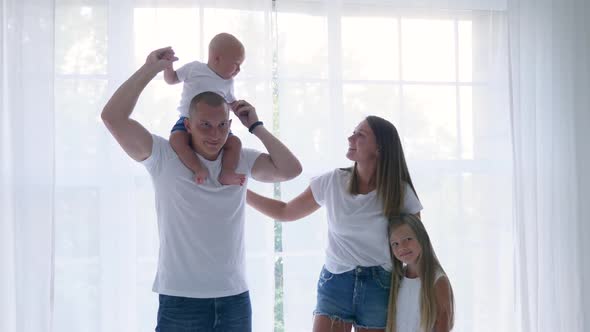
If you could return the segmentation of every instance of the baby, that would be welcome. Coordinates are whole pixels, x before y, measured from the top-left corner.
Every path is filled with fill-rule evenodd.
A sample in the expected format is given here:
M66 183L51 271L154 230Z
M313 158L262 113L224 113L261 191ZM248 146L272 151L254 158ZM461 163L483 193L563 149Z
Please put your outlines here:
M164 79L169 84L176 84L184 81L179 109L180 117L172 129L169 141L172 147L184 164L195 173L194 179L197 184L203 184L209 175L207 169L201 163L190 145L190 139L184 121L188 121L189 108L191 100L194 96L202 92L209 91L219 94L231 105L235 105L236 99L234 95L233 79L240 71L240 67L245 58L245 49L241 42L231 34L221 32L210 41L208 60L206 64L196 61L186 64L175 71L172 65L164 70ZM223 147L222 169L218 179L221 184L228 185L244 185L245 175L236 173L241 147L241 140L230 132L226 142Z

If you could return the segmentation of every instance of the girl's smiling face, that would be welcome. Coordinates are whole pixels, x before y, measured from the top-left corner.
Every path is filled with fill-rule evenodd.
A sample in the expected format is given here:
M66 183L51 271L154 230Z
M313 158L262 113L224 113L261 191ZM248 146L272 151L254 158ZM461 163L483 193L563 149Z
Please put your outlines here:
M422 252L421 246L417 240L414 231L408 225L404 224L397 227L391 232L390 239L390 245L395 258L404 263L412 265L417 264L419 258Z

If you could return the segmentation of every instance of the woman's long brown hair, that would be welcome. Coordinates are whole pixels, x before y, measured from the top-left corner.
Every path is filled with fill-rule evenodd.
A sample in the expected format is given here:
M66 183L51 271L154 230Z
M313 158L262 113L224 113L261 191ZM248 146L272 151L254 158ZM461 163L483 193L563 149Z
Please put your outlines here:
M383 205L383 215L388 218L392 218L400 215L405 191L405 186L404 182L408 183L417 196L409 173L399 135L397 130L391 122L377 116L367 116L366 120L372 131L375 137L379 153L376 170L375 180L377 195ZM349 192L354 195L359 194L358 176L355 163L351 170L351 179L349 185Z

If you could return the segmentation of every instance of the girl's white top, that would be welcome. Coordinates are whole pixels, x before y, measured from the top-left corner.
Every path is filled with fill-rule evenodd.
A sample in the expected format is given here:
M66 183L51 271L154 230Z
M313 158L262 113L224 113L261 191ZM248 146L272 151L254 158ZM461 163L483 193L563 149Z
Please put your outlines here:
M396 309L396 332L423 332L420 328L420 302L421 280L420 278L408 278L404 276L402 279L398 295ZM439 271L435 277L435 282L445 274Z

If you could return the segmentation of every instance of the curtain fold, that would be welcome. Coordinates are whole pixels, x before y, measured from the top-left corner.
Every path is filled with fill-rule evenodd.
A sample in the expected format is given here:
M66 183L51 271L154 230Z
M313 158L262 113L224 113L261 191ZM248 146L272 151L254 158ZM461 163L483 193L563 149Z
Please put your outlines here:
M2 115L1 174L0 183L2 190L0 197L0 239L2 246L0 253L0 264L2 271L0 278L0 311L3 312L0 327L1 331L50 331L52 317L53 283L54 176L54 137L53 78L54 66L53 59L54 1L24 1L2 0L1 51L2 80L1 89Z
M576 70L574 76L576 83L574 87L574 105L580 105L579 110L576 114L575 120L577 172L578 180L578 195L580 202L578 206L580 229L578 240L581 245L580 249L581 263L582 287L580 291L582 299L582 315L579 319L583 320L583 331L590 331L590 255L586 254L590 252L590 222L590 204L586 203L590 195L590 172L586 171L590 169L590 140L588 128L590 127L590 39L586 36L590 30L590 20L586 19L590 16L590 4L586 3L576 11L577 28L574 40L580 43L575 60Z
M585 331L582 283L588 260L583 258L585 238L580 236L585 226L581 205L586 205L587 191L579 188L581 176L586 171L577 160L587 160L589 138L587 129L582 129L575 123L586 117L590 108L584 87L588 87L588 56L587 19L590 14L587 1L509 1L510 24L511 94L511 112L514 166L514 216L516 241L515 260L517 307L522 331Z

